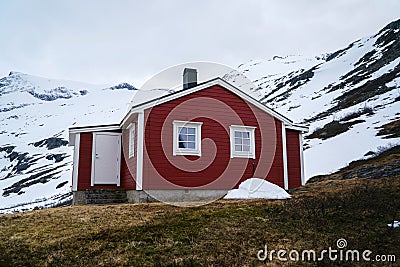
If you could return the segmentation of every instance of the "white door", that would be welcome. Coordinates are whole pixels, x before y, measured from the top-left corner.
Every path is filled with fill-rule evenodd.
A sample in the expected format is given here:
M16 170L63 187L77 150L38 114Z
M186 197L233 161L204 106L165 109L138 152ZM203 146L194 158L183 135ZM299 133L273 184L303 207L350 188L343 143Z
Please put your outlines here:
M107 184L120 185L120 167L121 145L121 135L118 133L93 133L93 144L92 167L92 177L91 182L92 186L99 184Z

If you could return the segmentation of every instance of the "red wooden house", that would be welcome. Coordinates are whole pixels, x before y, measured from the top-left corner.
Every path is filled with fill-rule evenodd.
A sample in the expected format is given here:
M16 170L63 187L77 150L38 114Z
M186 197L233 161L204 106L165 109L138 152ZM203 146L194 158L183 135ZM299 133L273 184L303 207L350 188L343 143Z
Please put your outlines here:
M70 143L74 148L73 191L75 203L88 203L89 192L94 193L113 191L126 193L129 202L141 202L154 198L164 201L176 201L199 200L222 196L229 190L235 188L243 181L251 177L263 178L286 189L296 188L304 183L302 133L307 131L306 127L294 124L291 120L271 109L219 77L200 84L196 83L196 69L185 69L183 89L163 96L143 101L133 106L119 124L84 127L74 127L69 129Z

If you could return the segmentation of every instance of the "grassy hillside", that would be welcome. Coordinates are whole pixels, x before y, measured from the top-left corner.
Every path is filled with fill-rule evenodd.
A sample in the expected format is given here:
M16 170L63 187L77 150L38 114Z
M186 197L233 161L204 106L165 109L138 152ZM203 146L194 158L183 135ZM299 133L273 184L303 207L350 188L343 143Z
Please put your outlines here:
M334 173L327 175L322 175L316 176L308 180L308 183L330 180L342 180L354 178L368 178L377 179L385 177L391 177L400 176L400 145L390 145L386 147L380 147L377 152L370 151L364 156L369 156L369 158L357 160L350 163L345 167L341 169Z
M388 228L387 224L400 219L400 147L396 146L374 154L372 158L352 162L346 167L333 174L313 178L306 185L291 192L293 198L285 200L218 201L209 205L195 208L180 208L158 203L99 206L78 206L49 209L17 214L0 216L0 266L257 266L261 265L280 266L284 263L277 260L276 253L273 262L267 260L262 262L257 259L257 252L267 245L269 251L283 249L288 251L295 249L299 251L312 249L319 252L330 247L336 249L336 241L340 238L345 238L348 244L347 249L363 251L367 249L373 252L371 258L377 255L396 255L397 263L368 262L330 261L328 257L321 261L285 262L291 266L396 266L400 261L400 228Z
M349 249L370 250L375 254L397 254L400 258L400 228L391 229L387 227L387 223L400 218L400 176L382 179L361 179L329 180L309 184L293 193L293 198L286 201L255 200L251 201L219 201L206 206L194 208L179 208L157 203L147 204L99 206L79 206L49 209L10 215L0 216L0 266L171 266L255 266L263 264L256 257L258 251L267 244L269 249L298 249L313 249L317 251L336 247L336 239L343 238L347 239ZM343 262L324 261L317 263L322 266L342 266ZM270 266L282 265L280 261L266 262ZM296 266L315 265L311 262L299 262Z

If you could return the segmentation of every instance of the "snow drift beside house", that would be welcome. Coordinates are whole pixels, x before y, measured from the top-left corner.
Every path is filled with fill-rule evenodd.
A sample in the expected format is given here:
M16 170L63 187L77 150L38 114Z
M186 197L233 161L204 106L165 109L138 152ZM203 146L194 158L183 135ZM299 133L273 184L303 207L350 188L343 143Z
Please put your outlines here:
M291 196L282 188L274 184L259 178L249 178L240 184L238 189L230 190L224 198L225 199L255 199L259 198L270 199L287 199Z

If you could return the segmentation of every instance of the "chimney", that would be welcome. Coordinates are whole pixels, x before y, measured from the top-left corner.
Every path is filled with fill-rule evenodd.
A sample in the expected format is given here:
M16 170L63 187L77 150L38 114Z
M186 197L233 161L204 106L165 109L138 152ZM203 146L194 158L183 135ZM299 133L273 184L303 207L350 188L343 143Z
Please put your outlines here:
M191 88L197 86L197 69L185 68L183 74L183 88L186 89Z

